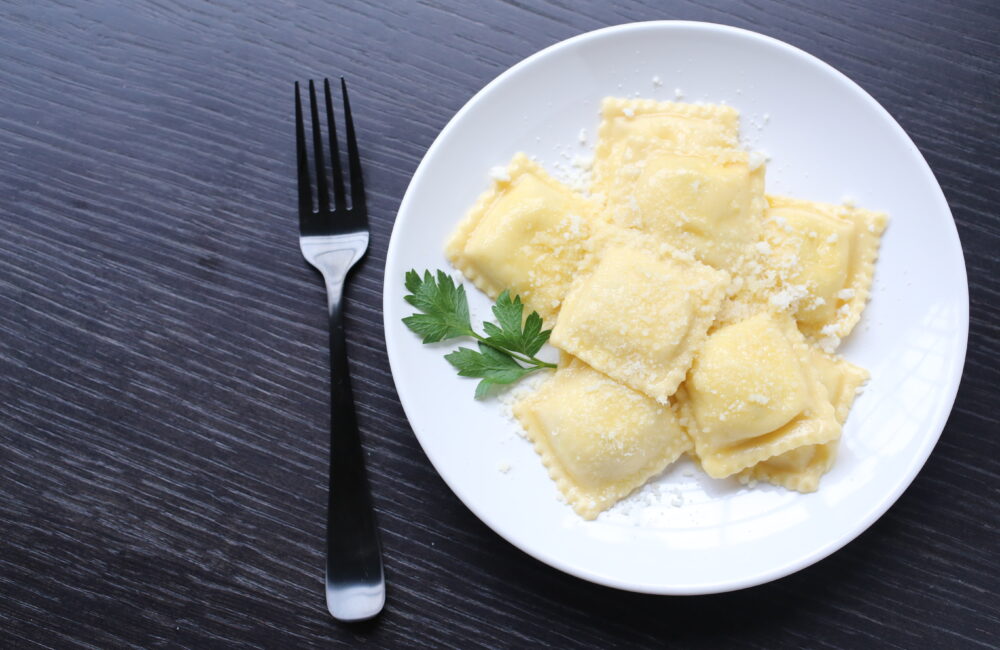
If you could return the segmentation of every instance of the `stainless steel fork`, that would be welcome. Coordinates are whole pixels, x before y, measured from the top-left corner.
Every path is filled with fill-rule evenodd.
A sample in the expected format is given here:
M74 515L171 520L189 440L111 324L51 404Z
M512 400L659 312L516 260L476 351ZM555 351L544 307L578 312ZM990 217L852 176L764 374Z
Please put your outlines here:
M345 80L341 79L349 170L351 207L347 206L329 80L324 80L325 108L328 133L334 204L331 208L316 90L313 81L309 81L316 200L314 205L299 83L295 83L296 132L301 250L306 260L322 274L327 290L330 340L331 400L330 456L327 520L325 592L328 610L334 618L344 621L357 621L373 618L384 606L385 590L381 551L354 408L346 350L343 309L343 290L347 274L366 252L369 236L362 173Z

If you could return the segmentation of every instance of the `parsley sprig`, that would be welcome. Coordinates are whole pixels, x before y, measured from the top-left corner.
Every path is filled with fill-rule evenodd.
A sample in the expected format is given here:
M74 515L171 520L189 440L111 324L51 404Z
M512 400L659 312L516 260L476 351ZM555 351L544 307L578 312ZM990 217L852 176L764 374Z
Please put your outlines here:
M546 362L534 357L549 338L551 330L542 330L542 318L534 310L524 319L523 314L524 307L518 295L511 298L509 290L501 293L492 309L498 323L483 322L484 337L472 328L466 294L462 285L455 285L451 277L441 270L437 270L436 277L428 270L422 275L413 270L406 273L405 285L409 293L404 299L421 312L402 319L409 329L420 335L424 344L462 337L470 337L477 341L478 351L463 347L444 356L457 370L460 376L481 378L474 395L478 399L484 398L492 386L510 384L535 371L544 368L555 368L556 364Z

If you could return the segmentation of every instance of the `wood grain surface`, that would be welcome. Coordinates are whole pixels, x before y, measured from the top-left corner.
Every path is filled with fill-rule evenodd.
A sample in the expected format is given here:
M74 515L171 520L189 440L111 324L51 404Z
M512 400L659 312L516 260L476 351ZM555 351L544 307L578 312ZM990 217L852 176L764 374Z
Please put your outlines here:
M1000 646L1000 414L1000 159L997 145L1000 6L993 2L755 0L751 2L370 2L194 0L4 2L0 39L0 646L13 648L222 647L520 647L975 648ZM395 212L411 175L435 135L474 92L524 56L580 32L628 21L670 18L705 20L754 29L802 47L850 75L887 108L915 140L944 186L962 237L971 288L972 331L964 380L942 440L917 480L887 515L843 551L786 579L747 591L699 598L650 597L616 591L571 578L524 555L485 527L449 491L420 450L395 395L384 348L380 308L383 264ZM389 590L385 615L361 627L336 624L324 610L322 583L327 421L326 321L322 286L297 251L292 135L291 80L342 75L350 79L369 192L373 243L348 292L348 325L356 396L385 550Z

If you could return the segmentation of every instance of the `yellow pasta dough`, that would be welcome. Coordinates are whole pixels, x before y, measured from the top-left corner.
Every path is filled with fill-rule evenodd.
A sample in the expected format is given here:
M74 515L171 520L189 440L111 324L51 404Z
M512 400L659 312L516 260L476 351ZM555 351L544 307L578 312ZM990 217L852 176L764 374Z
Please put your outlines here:
M590 520L630 493L666 467L692 446L672 410L592 369L577 359L564 355L559 368L539 389L514 405L514 414L524 427L558 488L579 515Z
M840 429L824 387L811 363L809 349L791 317L764 312L735 324L723 326L711 334L696 358L685 383L684 392L678 394L691 436L703 468L712 477L723 478L764 460L806 445L826 443L839 437Z
M612 181L606 191L606 217L616 224L646 232L714 267L738 273L761 238L764 207L764 165L751 167L749 156L745 151L718 149L683 152L666 149L656 149L638 154L623 156L622 163L609 177ZM628 155L630 143L623 143Z
M810 347L812 363L816 369L820 379L827 390L828 397L834 408L836 419L843 425L846 421L851 407L861 387L869 378L869 372L865 369L851 363L840 357L831 355L815 347Z
M506 169L506 179L495 181L493 187L481 197L452 235L446 246L446 254L451 262L479 288L493 298L505 289L520 296L529 311L537 311L547 322L553 319L579 267L589 254L589 244L594 212L592 203L559 183L523 154L517 154Z
M742 482L759 480L802 492L811 492L818 489L821 476L830 470L835 460L839 439L820 445L806 445L766 460L740 473L739 478ZM836 419L841 425L845 423L852 404L861 385L867 380L869 372L840 358L836 358L815 347L810 348L810 357L821 381L826 389L828 398L833 406Z
M719 148L736 147L738 140L739 113L729 106L654 101L646 99L605 98L602 103L600 124L593 168L595 194L604 192L613 173L620 164L624 150L621 145L626 142L650 148L664 148L677 151L689 151L707 148Z
M855 327L867 302L881 235L887 223L887 215L878 212L782 197L769 196L766 224L768 241L774 252L773 260L779 277L779 290L771 299L777 306L791 309L803 332L824 342L831 349Z
M567 295L550 339L553 345L581 359L596 369L664 404L683 379L720 306L729 282L729 275L692 260L678 257L664 251L659 255L639 246L611 245L605 247L592 273L583 277Z

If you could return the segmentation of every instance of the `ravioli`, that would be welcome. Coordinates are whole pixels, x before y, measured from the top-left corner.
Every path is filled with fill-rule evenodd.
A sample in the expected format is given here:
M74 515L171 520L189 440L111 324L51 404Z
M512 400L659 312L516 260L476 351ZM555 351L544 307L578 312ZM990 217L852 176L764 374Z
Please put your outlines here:
M586 174L578 174L564 185L523 154L516 154L461 222L446 244L447 259L481 290L494 298L507 289L553 328L548 341L562 352L558 368L536 391L516 402L514 412L561 492L579 515L590 520L636 489L687 451L711 477L767 482L801 492L814 492L835 461L842 427L868 372L830 353L856 325L868 299L886 215L878 212L765 194L765 166L760 155L739 149L739 112L728 106L606 97L602 104L588 196L573 191L587 187Z
M825 347L831 350L850 333L859 320L868 298L881 235L887 225L887 216L883 213L810 201L769 196L766 224L767 239L774 252L774 258L780 286L771 301L777 306L791 310L804 333L823 342Z
M663 149L639 152L627 141L622 163L610 176L613 182L607 190L607 218L618 225L646 232L714 267L739 274L755 245L761 240L764 208L764 165L751 167L749 155L745 151L718 149L685 152Z
M598 142L595 150L592 192L600 194L606 192L614 172L621 164L624 151L621 145L626 142L649 149L662 148L678 151L690 151L708 148L733 148L738 142L739 113L731 107L720 105L694 104L655 101L646 99L604 98L601 110L602 119L598 131Z
M589 242L594 216L594 205L553 179L538 165L519 152L507 167L504 180L496 180L490 190L483 194L452 235L444 250L451 263L480 289L493 298L506 289L521 297L529 312L534 309L548 322L555 318L564 297L580 266L590 254Z
M809 350L803 337L789 316L764 312L737 323L721 327L712 333L696 358L685 383L683 393L678 393L687 426L703 468L713 478L724 478L764 460L806 445L826 443L836 439L841 431L825 389L812 365Z
M707 331L720 307L730 280L728 274L671 253L668 247L662 247L658 254L637 245L612 244L605 246L593 271L576 283L566 297L550 339L554 346L579 358L594 368L664 404L683 380L695 353L705 340Z
M639 487L691 448L691 442L680 426L673 410L592 369L578 360L563 354L558 370L540 388L514 405L514 414L524 427L549 473L568 502L581 517L591 519Z
M821 476L830 470L835 460L839 439L820 445L806 445L766 460L740 473L739 480L745 483L756 480L760 480L801 492L811 492L818 489ZM827 393L827 397L833 406L835 417L841 426L845 423L852 404L862 384L868 379L869 372L841 358L836 358L815 347L810 347L810 358Z

